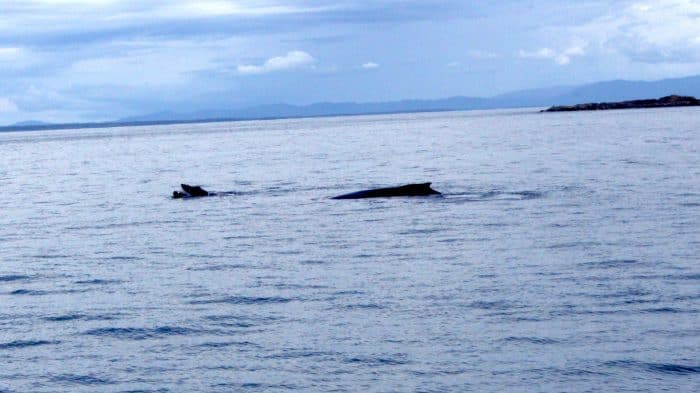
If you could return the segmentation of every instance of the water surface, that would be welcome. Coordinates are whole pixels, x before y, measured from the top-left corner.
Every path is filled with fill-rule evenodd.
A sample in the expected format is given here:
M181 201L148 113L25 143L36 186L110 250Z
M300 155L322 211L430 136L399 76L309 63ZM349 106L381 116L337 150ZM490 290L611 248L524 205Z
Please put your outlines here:
M2 251L0 270L0 392L250 391L425 392L460 391L700 391L700 112L695 108L667 109L545 114L528 111L488 111L176 125L0 134L0 244ZM331 201L332 196L367 188L428 181L446 197ZM234 195L175 201L168 196L182 181L216 191L236 191Z

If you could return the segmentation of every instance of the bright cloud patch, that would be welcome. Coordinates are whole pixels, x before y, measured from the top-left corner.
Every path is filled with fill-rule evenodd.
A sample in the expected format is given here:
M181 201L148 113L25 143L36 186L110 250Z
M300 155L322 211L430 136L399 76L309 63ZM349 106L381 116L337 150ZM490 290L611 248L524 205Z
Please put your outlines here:
M615 14L606 16L575 30L574 34L592 37L603 49L618 52L633 60L645 63L693 63L700 62L700 0L657 0L634 3Z
M369 62L362 64L360 67L363 69L369 70L370 69L375 69L379 67L379 64L378 64L374 62Z
M22 51L20 48L10 47L0 47L0 60L8 60L13 59L21 55Z
M292 51L283 56L275 57L268 59L263 65L240 65L237 67L237 71L242 74L261 74L279 71L301 68L309 66L315 62L315 59L309 54L303 51Z
M7 98L0 97L0 113L10 113L17 112L18 108L16 104L11 100Z
M570 63L572 57L584 55L585 53L584 49L580 46L573 46L561 51L556 51L549 48L543 48L532 52L521 50L519 52L519 57L525 58L546 59L555 61L558 65L566 65Z

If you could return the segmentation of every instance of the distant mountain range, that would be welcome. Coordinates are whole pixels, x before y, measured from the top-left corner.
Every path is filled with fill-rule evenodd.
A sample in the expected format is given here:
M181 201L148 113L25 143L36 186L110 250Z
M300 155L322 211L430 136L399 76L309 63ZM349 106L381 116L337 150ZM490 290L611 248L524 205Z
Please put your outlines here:
M486 98L457 96L443 99L425 100L407 100L367 103L344 102L340 103L326 102L304 105L274 104L235 109L210 110L187 113L161 112L125 118L103 123L53 124L38 122L24 122L5 127L0 127L0 131L19 130L100 127L127 125L180 123L227 120L242 120L372 114L400 113L530 107L545 107L555 105L569 105L592 102L608 102L661 97L673 94L695 96L700 96L700 75L688 77L658 80L649 82L617 80L574 86L568 86L523 90Z

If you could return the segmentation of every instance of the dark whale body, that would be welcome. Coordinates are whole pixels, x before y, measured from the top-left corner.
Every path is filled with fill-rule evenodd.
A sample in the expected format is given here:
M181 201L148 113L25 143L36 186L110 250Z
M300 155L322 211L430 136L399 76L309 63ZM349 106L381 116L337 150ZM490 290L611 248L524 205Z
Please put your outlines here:
M182 191L173 191L172 197L176 199L182 198L199 197L214 195L203 189L199 186L192 186L185 184L181 184Z
M388 197L409 196L417 196L440 195L442 194L430 187L431 183L423 183L419 184L410 184L397 187L393 187L365 190L338 196L331 199L353 199L376 198Z

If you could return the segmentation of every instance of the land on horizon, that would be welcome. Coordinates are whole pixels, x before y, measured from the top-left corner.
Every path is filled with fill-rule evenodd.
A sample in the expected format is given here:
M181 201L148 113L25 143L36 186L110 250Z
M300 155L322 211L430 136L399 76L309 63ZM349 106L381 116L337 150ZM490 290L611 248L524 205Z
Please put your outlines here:
M0 127L1 131L84 128L208 122L221 121L251 120L335 116L447 111L562 106L570 106L592 102L618 102L645 99L651 99L671 95L700 96L700 75L681 78L673 78L654 81L631 81L619 80L600 82L591 84L522 90L491 97L473 97L459 96L440 99L420 99L367 103L345 102L326 102L307 105L275 104L254 106L234 109L216 109L186 113L167 111L153 113L101 122L49 123L41 121L29 120Z

